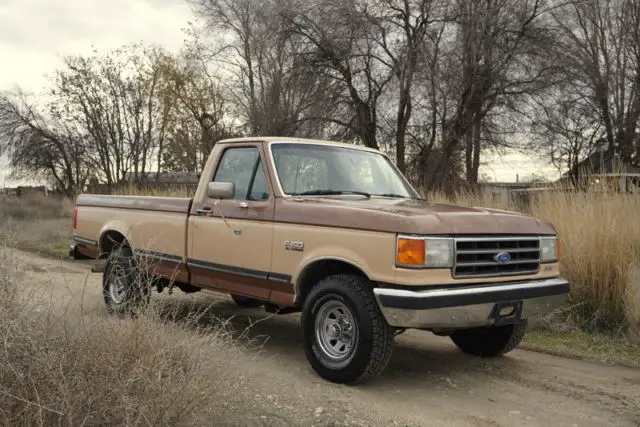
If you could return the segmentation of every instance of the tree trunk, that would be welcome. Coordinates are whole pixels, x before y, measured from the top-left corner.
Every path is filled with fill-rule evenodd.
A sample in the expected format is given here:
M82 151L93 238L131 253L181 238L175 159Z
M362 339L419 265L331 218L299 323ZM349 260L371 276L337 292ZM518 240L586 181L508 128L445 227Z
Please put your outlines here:
M481 120L477 115L473 127L473 155L471 173L471 177L470 184L475 187L478 183L478 177L480 160L481 140Z
M406 169L405 160L405 131L399 129L396 136L396 163L399 170L404 174Z

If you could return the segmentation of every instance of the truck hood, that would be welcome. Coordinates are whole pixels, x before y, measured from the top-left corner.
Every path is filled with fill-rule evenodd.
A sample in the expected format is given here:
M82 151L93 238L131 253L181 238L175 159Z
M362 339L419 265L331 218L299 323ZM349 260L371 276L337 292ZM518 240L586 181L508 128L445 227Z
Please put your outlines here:
M304 224L412 234L433 234L448 235L471 234L556 234L551 224L520 213L479 207L465 207L419 200L372 197L368 199L358 196L310 197L277 199L276 221Z

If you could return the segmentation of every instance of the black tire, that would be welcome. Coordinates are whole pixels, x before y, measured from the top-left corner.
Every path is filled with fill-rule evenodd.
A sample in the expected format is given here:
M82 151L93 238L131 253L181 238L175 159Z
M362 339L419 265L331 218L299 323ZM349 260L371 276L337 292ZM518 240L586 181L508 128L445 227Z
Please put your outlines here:
M488 327L468 329L455 331L451 336L452 341L465 353L476 356L485 357L494 357L502 355L511 351L517 347L525 335L528 321L524 320L517 323L494 327Z
M249 308L254 308L262 306L264 303L263 301L248 297L245 296L235 295L232 294L231 297L235 303L239 306Z
M323 279L314 286L304 303L301 320L305 339L305 354L313 369L323 378L331 382L350 384L360 383L382 372L390 360L393 347L394 329L389 326L379 308L373 294L371 283L366 278L350 275L334 275ZM344 314L348 319L343 318L331 325L324 323L318 325L324 318L333 321L330 316L324 317L327 307L336 307L336 312ZM343 339L323 338L330 337L335 334L339 334L341 338L346 337L351 344L339 348ZM341 351L345 351L346 356L335 356Z
M132 250L128 247L122 247L116 249L110 254L105 263L103 278L103 296L107 309L111 314L120 315L134 315L147 305L150 299L150 293L151 281L138 272Z

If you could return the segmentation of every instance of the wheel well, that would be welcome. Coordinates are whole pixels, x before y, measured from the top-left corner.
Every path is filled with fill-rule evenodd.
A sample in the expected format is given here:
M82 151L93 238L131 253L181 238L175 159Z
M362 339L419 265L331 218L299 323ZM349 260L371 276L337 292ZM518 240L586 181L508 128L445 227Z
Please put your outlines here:
M117 231L113 230L109 230L102 235L100 239L99 245L101 256L106 256L110 254L115 248L125 246L129 246L128 242L124 235Z
M297 279L297 289L296 304L301 306L312 288L317 282L329 276L339 274L348 274L360 276L368 279L368 276L358 267L345 261L333 259L315 261L310 266L306 266Z

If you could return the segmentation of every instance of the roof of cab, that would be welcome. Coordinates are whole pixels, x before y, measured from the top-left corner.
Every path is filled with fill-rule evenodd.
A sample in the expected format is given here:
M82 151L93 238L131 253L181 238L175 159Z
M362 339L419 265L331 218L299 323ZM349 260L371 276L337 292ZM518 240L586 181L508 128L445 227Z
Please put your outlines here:
M360 145L351 144L342 142L322 140L318 139L306 138L280 137L274 137L270 136L264 137L244 137L221 140L217 143L234 143L253 142L276 143L301 143L323 145L337 146L354 149L358 149L375 152L381 152L378 150Z

